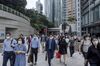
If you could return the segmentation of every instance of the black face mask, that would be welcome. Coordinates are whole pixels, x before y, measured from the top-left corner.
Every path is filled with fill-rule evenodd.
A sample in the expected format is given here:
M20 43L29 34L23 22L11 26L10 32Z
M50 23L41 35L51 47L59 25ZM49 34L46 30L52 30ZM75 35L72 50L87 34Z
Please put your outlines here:
M78 42L81 42L79 39Z

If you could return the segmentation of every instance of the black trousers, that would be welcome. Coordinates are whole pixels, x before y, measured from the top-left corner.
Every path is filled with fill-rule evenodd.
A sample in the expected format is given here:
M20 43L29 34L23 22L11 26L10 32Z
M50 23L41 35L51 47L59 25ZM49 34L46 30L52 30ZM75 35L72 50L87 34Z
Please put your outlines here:
M90 63L90 66L99 66L95 63Z
M38 48L31 48L31 53L33 57L31 58L33 58L32 62L34 63L34 59L36 63L37 62L38 52Z
M52 60L54 56L54 52L50 50L48 50L47 53L47 57L49 66L51 66L51 60Z
M1 66L7 66L7 63L9 59L10 61L10 66L14 66L15 60L15 53L12 51L6 51L4 52L3 61L3 65Z
M74 52L74 46L70 46L70 52L71 58Z

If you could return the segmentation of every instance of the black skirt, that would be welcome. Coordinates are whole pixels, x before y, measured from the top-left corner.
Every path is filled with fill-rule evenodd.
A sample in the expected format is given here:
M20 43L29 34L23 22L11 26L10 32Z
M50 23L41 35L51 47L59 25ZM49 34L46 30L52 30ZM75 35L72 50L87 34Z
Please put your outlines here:
M67 54L67 51L68 43L66 43L65 39L63 39L59 41L59 51L63 56L63 54Z
M67 48L59 48L59 49L60 54L64 55L62 54L67 54Z

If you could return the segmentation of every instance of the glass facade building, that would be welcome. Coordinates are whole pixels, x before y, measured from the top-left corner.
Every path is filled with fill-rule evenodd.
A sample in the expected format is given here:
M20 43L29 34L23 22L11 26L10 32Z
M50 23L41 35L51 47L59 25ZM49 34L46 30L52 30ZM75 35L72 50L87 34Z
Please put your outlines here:
M65 22L66 22L67 18L66 20L67 16L66 13L67 11L66 10L67 6L66 8L66 2L68 1L64 0L45 0L45 14L47 17L49 21L54 22L55 26L55 27L59 27L60 25L61 24Z
M82 19L81 17L82 21L82 34L84 34L89 33L93 35L94 34L100 36L100 0L81 0L81 13Z

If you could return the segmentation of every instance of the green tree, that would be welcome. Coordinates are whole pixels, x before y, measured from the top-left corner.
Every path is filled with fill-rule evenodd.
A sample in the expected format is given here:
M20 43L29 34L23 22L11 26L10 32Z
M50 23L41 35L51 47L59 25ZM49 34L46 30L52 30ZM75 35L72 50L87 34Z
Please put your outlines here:
M67 22L68 21L71 23L75 23L76 19L73 15L72 17L68 17L68 18Z
M46 16L43 15L39 13L33 9L26 9L26 15L31 18L31 23L32 27L33 27L40 31L42 29L46 27L50 28L55 26L54 25L53 23L48 21L46 17Z
M0 4L3 4L7 6L12 8L21 12L30 18L31 21L30 22L32 27L37 28L35 29L40 30L44 28L45 27L49 27L47 28L52 27L55 25L53 23L48 21L46 17L46 16L43 15L37 12L36 10L32 9L25 9L26 4L27 4L26 0L0 0Z
M24 13L25 5L26 7L27 1L25 0L0 0L0 4L3 4L7 6L17 10L23 13Z

